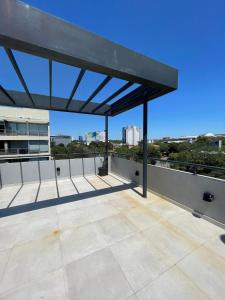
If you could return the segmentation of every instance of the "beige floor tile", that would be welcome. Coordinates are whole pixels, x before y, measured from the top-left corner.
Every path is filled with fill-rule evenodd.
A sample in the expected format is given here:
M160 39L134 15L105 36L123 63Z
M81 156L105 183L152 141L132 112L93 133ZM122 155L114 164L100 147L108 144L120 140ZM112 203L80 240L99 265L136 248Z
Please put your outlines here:
M155 279L161 273L167 269L172 264L165 258L164 254L157 250L151 248L150 244L143 239L139 234L136 234L126 239L116 243L111 246L111 249L116 259L119 263L125 275L133 289L136 291L143 287L148 283Z
M90 175L86 176L85 175L86 180L97 190L101 189L110 188L110 185L108 184L103 180L99 177Z
M121 192L120 194L112 195L111 194L108 196L109 200L109 203L115 207L117 209L122 212L130 209L133 208L137 207L139 204L132 199L132 197L131 197L125 193Z
M28 284L23 287L9 292L4 295L0 296L2 300L38 300L42 299L53 300L69 300L68 296L68 292L65 283L65 275L63 269L61 269L49 273L45 276L39 281Z
M154 213L154 214L150 212L147 208L143 207L137 207L124 212L125 215L135 226L141 230L143 230L153 226L159 222L161 217Z
M87 180L83 177L72 177L72 179L79 193L83 193L93 191L95 190Z
M200 243L198 243L194 240L187 236L180 233L179 229L165 221L161 221L163 222L157 224L153 227L145 230L141 232L141 236L149 242L151 248L161 252L164 254L165 258L168 258L173 264L175 263L189 253L200 246Z
M137 231L137 229L124 215L120 214L110 217L111 218L106 218L98 222L102 231L105 241L109 244L111 244L115 242L125 238L129 236L133 233Z
M210 250L205 247L202 247L197 250L183 259L177 266L196 286L206 294L207 294L210 299L215 299L220 300L224 299L225 291L225 260L220 256L216 255Z
M214 236L219 234L222 230L222 229L203 219L195 217L189 212L185 211L177 216L168 220L168 222L180 229L183 235L184 234L185 234L198 243L202 243L206 241Z
M176 267L174 267L163 274L152 283L148 285L136 294L138 300L181 300L179 299L186 300L210 300L205 293L198 288L188 277L186 277L184 273Z
M0 251L0 281L1 281L7 265L8 261L11 251L12 250L8 249L6 250Z
M77 194L77 192L71 180L69 179L64 179L62 180L63 179L57 181L58 184L59 194L60 198L61 197L69 196Z
M93 223L77 228L72 228L63 230L60 236L60 240L61 244L63 259L64 264L68 264L74 260L77 260L103 248L107 245L106 241L104 239L100 229L99 224Z
M31 183L27 184L24 184L22 188L17 195L11 204L10 207L19 205L31 203L35 202L36 197L38 189L39 183Z
M167 201L162 199L161 201L155 201L152 203L147 205L148 209L152 212L158 213L159 215L165 219L169 219L176 216L180 214L185 211L183 209Z
M50 181L42 182L40 188L37 200L37 202L53 199L57 198L58 196L56 186L56 184L55 179L54 181Z
M90 210L86 207L78 208L80 207L76 208L73 207L71 210L61 211L62 212L58 213L59 223L59 227L62 229L69 227L77 227L90 223L91 217Z
M66 270L67 274L70 299L89 300L121 300L126 298L133 293L124 275L109 249L104 249L99 251L80 260L73 262L66 266Z
M13 248L3 277L0 283L0 294L6 293L8 291L18 288L31 281L41 279L45 275L50 272L57 269L62 265L61 258L58 236L51 236L51 237L33 242L32 242Z

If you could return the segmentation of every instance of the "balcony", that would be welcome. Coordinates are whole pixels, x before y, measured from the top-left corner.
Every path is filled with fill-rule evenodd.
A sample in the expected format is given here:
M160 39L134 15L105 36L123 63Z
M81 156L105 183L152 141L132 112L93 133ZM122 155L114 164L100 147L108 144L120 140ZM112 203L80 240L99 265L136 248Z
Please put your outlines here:
M1 130L0 132L0 136L33 136L37 137L37 136L41 137L45 137L48 136L48 132L44 131L43 132L41 131L28 131L24 130L26 131L16 130L10 130L6 129L8 130Z
M50 154L49 150L42 149L38 149L20 148L10 148L6 150L4 149L0 149L0 157L7 157L24 156L32 156L37 155Z
M225 181L218 179L148 164L148 194L146 199L140 195L141 165L136 162L117 157L109 158L109 175L103 177L97 176L98 168L102 166L103 157L95 157L1 164L0 215L0 261L1 265L0 280L0 299L7 299L80 299L136 299L140 300L151 299L223 299L225 292L225 232L223 228L225 221L224 207ZM215 195L214 201L205 203L202 199L202 191L209 190ZM200 212L196 218L196 211Z

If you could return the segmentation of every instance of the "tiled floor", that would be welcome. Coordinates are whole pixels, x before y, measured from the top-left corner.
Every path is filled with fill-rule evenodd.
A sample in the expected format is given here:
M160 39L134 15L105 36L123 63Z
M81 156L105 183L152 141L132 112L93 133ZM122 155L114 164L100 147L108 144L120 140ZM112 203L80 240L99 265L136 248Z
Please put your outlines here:
M93 197L92 193L108 188L125 185L121 179L110 175L101 179L96 176L89 176L58 181L58 192L55 181L43 182L39 188L37 184L27 184L22 187L18 186L3 188L0 192L0 208L12 207L57 198L57 192L62 197L71 196L71 201L66 203L5 217L0 219L0 299L32 300L41 299L115 300L126 299L133 300L198 299L224 299L225 291L225 231L218 227L202 219L192 216L192 214L157 196L149 193L147 199L143 199L138 193L131 189L102 194ZM91 196L82 200L72 201L79 193L87 193Z

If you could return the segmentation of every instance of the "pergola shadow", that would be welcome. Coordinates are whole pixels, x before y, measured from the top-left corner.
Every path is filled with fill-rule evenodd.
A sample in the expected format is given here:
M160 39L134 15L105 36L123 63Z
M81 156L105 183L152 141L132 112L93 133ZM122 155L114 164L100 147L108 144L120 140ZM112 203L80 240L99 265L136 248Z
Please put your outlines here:
M39 202L35 202L6 208L0 209L0 218L9 216L19 214L26 212L34 211L40 209L68 203L76 202L77 201L81 201L88 198L93 198L99 196L105 195L130 189L134 189L137 185L134 183L124 183L123 185L108 187L110 188L105 188L97 190L80 193L78 194L61 197L45 200Z

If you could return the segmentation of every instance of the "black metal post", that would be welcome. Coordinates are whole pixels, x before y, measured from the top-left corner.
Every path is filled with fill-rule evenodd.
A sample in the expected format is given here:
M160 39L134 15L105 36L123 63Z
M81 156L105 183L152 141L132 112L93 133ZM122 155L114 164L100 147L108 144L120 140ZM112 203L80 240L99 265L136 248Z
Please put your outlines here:
M147 166L148 152L147 145L148 147L147 138L147 129L148 107L148 103L146 100L143 105L143 197L147 198Z
M106 173L108 176L108 116L105 116L105 156L104 165L106 169Z

